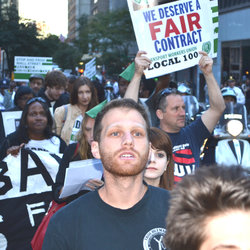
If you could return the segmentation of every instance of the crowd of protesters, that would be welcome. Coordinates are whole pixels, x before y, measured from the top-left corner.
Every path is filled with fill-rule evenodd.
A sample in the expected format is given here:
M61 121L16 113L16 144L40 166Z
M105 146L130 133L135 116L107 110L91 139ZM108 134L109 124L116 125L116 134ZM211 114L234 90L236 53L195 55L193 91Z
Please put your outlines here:
M166 246L170 245L172 249L186 249L182 247L173 248L175 244L174 234L177 229L173 227L169 236L165 236L166 232L165 219L168 211L170 194L177 184L201 167L200 156L200 149L205 139L211 135L225 108L225 103L229 96L223 93L236 93L233 101L245 104L249 111L249 78L241 88L235 86L236 81L231 77L222 90L216 81L212 72L213 60L204 52L200 52L199 66L206 80L209 106L202 116L189 125L185 127L185 106L181 95L176 88L171 87L170 75L160 77L156 80L146 80L143 76L143 71L148 68L151 62L144 51L138 51L134 61L118 78L101 82L97 79L92 81L84 76L72 76L67 78L61 71L51 71L44 77L40 75L31 75L28 85L1 80L1 112L21 111L20 123L12 134L5 135L2 114L0 118L1 126L0 161L8 155L17 156L22 148L32 150L44 151L52 154L61 153L62 157L52 190L54 202L67 204L64 208L60 209L52 219L44 239L43 249L143 249L153 249L151 245L158 243L159 249L165 249L163 245L163 236ZM101 159L103 166L103 175L101 179L90 179L86 185L94 192L80 190L77 194L60 199L67 171L71 162L93 159ZM190 183L185 183L174 192L174 202L182 189L186 192L185 185L189 185L191 191L193 182L199 181L198 177L204 173L198 172L197 179L190 177ZM219 174L223 176L231 174L224 170L219 173L215 172L207 173L212 179ZM170 212L175 216L175 209L182 209L173 202ZM174 224L173 217L168 216L167 225ZM249 220L249 202L246 208ZM197 246L204 244L200 241ZM192 194L186 194L192 198Z

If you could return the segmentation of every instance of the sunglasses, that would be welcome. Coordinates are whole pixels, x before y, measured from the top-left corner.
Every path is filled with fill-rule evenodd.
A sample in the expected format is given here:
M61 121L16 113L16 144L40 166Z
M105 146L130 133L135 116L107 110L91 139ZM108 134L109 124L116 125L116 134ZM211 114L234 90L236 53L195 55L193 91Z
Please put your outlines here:
M41 97L35 97L27 101L26 105L30 105L29 104L39 101L38 102L46 103L46 101Z
M156 105L157 109L159 106L160 102L162 98L174 93L177 93L177 90L174 88L166 88L164 89L158 93L158 97L157 100L158 98Z

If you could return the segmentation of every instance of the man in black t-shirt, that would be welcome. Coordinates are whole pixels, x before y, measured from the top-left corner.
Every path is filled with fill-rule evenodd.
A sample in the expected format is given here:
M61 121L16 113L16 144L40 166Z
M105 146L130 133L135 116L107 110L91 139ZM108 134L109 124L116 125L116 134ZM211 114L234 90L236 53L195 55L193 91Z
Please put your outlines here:
M166 190L146 185L143 181L144 170L147 163L150 149L150 145L148 137L149 123L145 110L141 106L131 99L117 99L108 103L96 117L94 131L94 140L92 143L92 153L94 157L102 160L104 171L104 185L100 188L83 196L72 202L57 212L52 218L50 222L44 239L43 248L47 250L54 249L83 249L87 250L104 249L165 249L162 240L165 233L165 219L168 209L169 192Z

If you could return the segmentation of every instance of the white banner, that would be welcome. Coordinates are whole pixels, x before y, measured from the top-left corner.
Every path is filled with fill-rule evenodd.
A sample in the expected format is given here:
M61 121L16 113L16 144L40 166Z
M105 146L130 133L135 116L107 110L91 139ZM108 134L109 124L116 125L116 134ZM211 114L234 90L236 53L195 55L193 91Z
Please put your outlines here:
M0 114L2 114L3 126L4 126L5 136L6 136L11 133L15 131L19 125L21 116L22 115L22 111L4 111Z
M210 57L215 57L217 50L214 49L215 40L218 36L218 12L214 11L217 5L217 0L212 1L206 0L181 0L166 4L162 4L154 6L159 1L151 0L127 0L139 50L143 50L147 52L147 56L151 59L152 62L148 70L144 70L146 78L151 78L184 69L198 64L200 57L198 52L203 50L207 52ZM217 23L215 18L217 14Z
M45 76L47 72L52 70L53 68L52 57L33 57L27 56L29 57L23 56L15 56L14 63L15 67L14 71L14 75L15 81L27 81L32 74L39 74Z
M84 76L89 77L87 78L92 79L96 74L96 58L93 58L92 60L85 64L85 67Z

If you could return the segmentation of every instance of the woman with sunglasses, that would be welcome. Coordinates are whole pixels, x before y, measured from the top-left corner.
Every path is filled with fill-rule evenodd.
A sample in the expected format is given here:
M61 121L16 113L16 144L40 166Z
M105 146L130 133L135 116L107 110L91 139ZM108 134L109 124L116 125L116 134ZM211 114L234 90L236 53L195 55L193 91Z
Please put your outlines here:
M172 145L171 141L169 137L165 132L160 129L155 127L150 127L149 139L151 143L151 153L148 164L145 171L144 175L144 179L147 184L169 190L172 190L174 183L174 165L172 153Z
M39 150L46 151L52 153L63 153L66 147L66 143L58 136L52 132L53 119L51 115L50 111L44 99L40 97L36 97L29 100L26 104L23 110L21 118L20 123L16 131L8 135L4 141L0 145L0 160L4 159L8 154L14 155L18 154L21 148L26 148L34 150Z
M98 104L97 93L96 95L96 90L93 83L86 77L79 77L75 82L71 93L70 100L70 104L59 107L55 110L54 117L56 125L56 133L61 136L68 146L68 144L77 142L77 135L80 131L82 122L86 111L87 111L93 107Z

